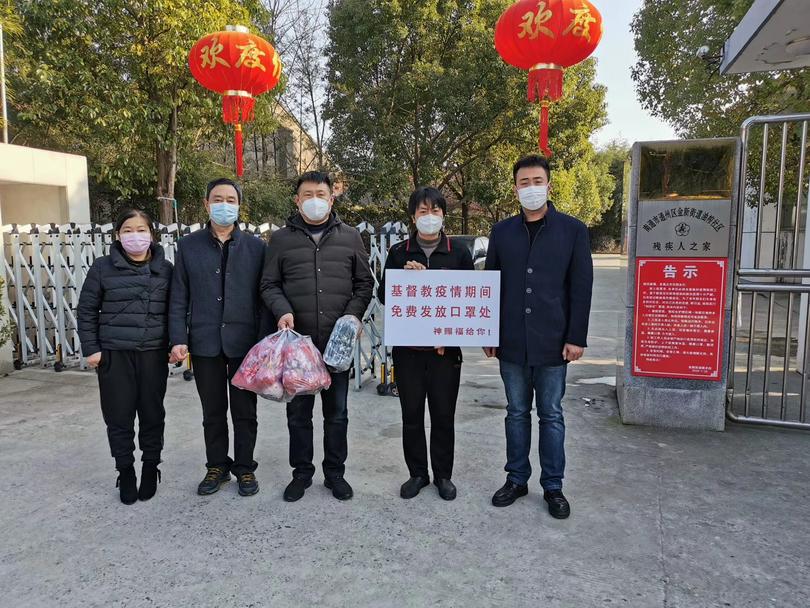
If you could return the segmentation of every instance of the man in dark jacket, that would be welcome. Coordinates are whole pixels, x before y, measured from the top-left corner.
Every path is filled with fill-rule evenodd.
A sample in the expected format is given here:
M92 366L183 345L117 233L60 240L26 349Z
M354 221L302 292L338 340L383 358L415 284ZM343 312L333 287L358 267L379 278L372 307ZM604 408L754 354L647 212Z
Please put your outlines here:
M170 305L169 330L173 359L182 360L191 352L195 379L203 410L203 422L208 472L198 488L198 494L205 495L215 493L222 483L229 480L231 471L237 476L240 495L247 496L257 493L259 488L254 474L257 464L253 458L257 432L256 394L234 387L230 382L248 351L260 338L263 307L259 292L259 285L263 268L265 244L262 240L241 231L237 223L242 194L239 185L228 179L222 178L209 182L205 204L211 220L204 229L183 237L178 243ZM229 406L234 429L234 459L229 458L229 435L227 417Z
M586 347L593 277L593 270L587 228L583 223L556 210L548 198L550 170L547 160L540 156L529 156L517 161L513 170L516 194L522 206L522 213L496 224L491 233L485 269L501 271L500 343L498 348L485 349L487 356L498 356L507 398L506 432L507 452L507 482L491 499L495 506L509 506L518 498L527 494L530 475L531 413L533 394L536 398L539 425L540 481L550 514L557 518L567 518L571 508L562 491L565 463L564 442L565 428L561 401L564 394L567 363L581 358Z
M299 177L295 198L299 212L290 217L286 226L273 234L267 251L263 278L261 283L262 297L278 322L278 329L294 329L302 334L310 336L318 349L323 352L336 322L341 316L352 315L361 320L371 299L374 282L370 270L367 253L359 233L355 228L345 225L332 210L333 199L329 175L319 172L308 172ZM321 392L324 422L324 456L323 467L326 485L339 500L347 500L354 494L344 476L347 453L347 406L349 371L331 374L332 382L330 389ZM290 464L293 469L293 479L284 491L284 499L290 502L300 499L310 485L315 469L313 465L313 432L312 419L315 397L311 395L295 397L286 407L290 436Z

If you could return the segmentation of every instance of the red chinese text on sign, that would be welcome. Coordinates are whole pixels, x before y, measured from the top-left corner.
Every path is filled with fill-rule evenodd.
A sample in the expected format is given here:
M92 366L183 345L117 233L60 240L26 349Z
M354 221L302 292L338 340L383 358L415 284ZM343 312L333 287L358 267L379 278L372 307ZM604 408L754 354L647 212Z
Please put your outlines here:
M633 375L720 381L721 376L726 269L726 259L692 259L638 258L636 269L636 299L633 346Z

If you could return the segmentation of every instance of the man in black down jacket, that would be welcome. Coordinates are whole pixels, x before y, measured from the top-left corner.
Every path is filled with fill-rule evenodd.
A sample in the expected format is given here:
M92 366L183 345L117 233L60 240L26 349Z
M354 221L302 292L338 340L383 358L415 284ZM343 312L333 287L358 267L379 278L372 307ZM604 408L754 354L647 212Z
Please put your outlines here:
M551 168L542 156L529 156L517 161L513 170L516 194L523 212L495 225L491 233L486 264L486 270L501 270L500 340L498 349L484 349L488 356L498 356L507 398L506 432L507 454L507 482L492 496L494 506L507 506L528 492L527 484L530 476L531 417L532 401L535 396L539 423L540 482L551 515L557 518L567 518L571 508L562 491L565 462L564 444L565 428L562 408L567 362L579 360L586 346L593 279L592 261L587 228L582 222L560 212L547 200Z
M206 228L183 237L178 243L170 305L169 328L173 359L182 360L191 352L195 380L202 406L208 472L198 488L200 495L213 494L234 473L237 477L240 495L247 496L258 492L258 484L254 475L257 465L253 458L257 432L256 394L234 387L230 382L247 353L260 337L264 308L258 291L263 267L265 243L255 236L243 233L237 224L242 192L234 181L222 178L209 182L205 204L211 219ZM234 429L234 459L229 458L229 434L227 416L229 406Z
M286 226L273 234L267 252L261 287L263 299L278 322L279 329L289 328L311 337L317 348L323 353L336 321L342 316L352 315L362 320L372 295L374 281L369 267L368 256L359 233L355 228L345 225L332 210L333 199L330 178L326 173L310 172L299 177L295 198L299 211L289 219ZM336 499L347 500L353 496L352 488L344 478L347 451L347 403L349 376L347 372L333 373L331 388L321 392L324 422L324 455L323 468L326 487L331 489ZM286 406L290 436L290 464L293 469L293 479L284 491L284 499L291 502L300 499L310 485L315 469L313 465L313 432L312 419L315 396L297 396Z

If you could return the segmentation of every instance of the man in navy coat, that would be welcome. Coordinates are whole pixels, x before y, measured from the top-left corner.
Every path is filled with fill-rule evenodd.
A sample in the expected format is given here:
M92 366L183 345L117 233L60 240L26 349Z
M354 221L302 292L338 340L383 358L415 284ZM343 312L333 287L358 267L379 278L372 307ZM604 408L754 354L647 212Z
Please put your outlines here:
M532 402L535 397L539 421L539 457L541 468L540 482L551 515L562 520L570 515L570 506L562 492L565 463L564 441L565 427L562 406L568 363L580 359L586 346L593 280L593 268L587 228L582 222L556 210L548 198L551 168L543 156L532 155L518 160L513 169L516 195L521 204L521 213L495 225L491 231L486 270L501 270L500 347L483 349L489 358L497 355L507 398L507 412L505 422L507 450L507 482L492 497L493 506L504 507L527 494L530 475L531 417Z
M258 466L253 457L257 433L257 398L255 393L237 388L230 382L248 351L262 336L267 312L262 303L259 287L264 265L265 241L240 230L238 224L239 208L242 198L241 188L230 179L220 178L208 183L205 205L211 221L205 227L182 238L178 243L169 308L169 332L173 361L183 360L190 352L198 392L202 404L204 433L208 472L197 488L200 495L214 494L234 473L237 477L239 494L245 496L256 494L259 488L254 472ZM229 408L233 425L234 457L229 456L229 433L227 416Z

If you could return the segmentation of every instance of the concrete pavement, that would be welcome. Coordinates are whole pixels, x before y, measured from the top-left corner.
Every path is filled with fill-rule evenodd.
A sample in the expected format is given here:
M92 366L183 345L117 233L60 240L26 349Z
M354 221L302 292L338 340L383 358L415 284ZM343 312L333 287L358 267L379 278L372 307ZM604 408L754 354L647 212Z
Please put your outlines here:
M0 607L348 606L719 607L806 607L810 580L810 434L729 425L723 434L622 426L619 420L612 383L625 275L619 257L598 257L590 345L585 361L571 366L566 399L568 468L565 489L572 504L572 518L560 522L547 515L539 486L536 448L531 455L535 469L529 496L502 510L490 506L490 496L504 482L504 398L496 363L468 351L457 418L455 481L460 492L455 502L442 502L432 485L410 502L398 498L398 487L408 477L401 454L399 404L394 397L378 397L371 382L359 393L350 393L350 454L346 476L355 488L355 499L341 504L322 486L322 474L299 503L283 503L281 493L288 480L286 419L282 405L260 401L257 475L262 489L256 497L239 498L234 481L209 498L194 492L205 471L200 406L192 383L171 377L166 401L167 424L162 483L154 500L127 507L119 502L93 373L25 370L0 379L0 486L4 489L0 514ZM321 459L320 432L316 423L316 460Z

